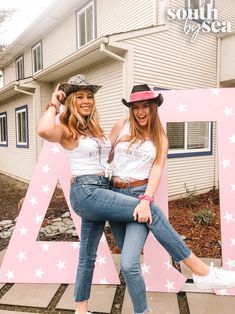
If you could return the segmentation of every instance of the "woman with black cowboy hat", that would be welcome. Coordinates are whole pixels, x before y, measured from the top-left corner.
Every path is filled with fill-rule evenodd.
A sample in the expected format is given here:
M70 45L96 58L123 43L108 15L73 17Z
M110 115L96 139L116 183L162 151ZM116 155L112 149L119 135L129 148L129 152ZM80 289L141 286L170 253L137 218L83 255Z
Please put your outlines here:
M83 314L87 313L97 248L103 232L105 220L120 222L132 222L136 220L147 223L138 225L148 228L169 253L176 261L184 260L194 273L202 276L194 276L197 285L201 287L224 288L235 286L235 272L221 271L214 268L209 269L198 258L194 256L170 224L162 212L152 201L152 196L157 186L152 179L152 170L160 180L160 173L164 163L167 146L167 142L165 137L160 138L163 148L156 146L161 155L144 156L146 160L152 161L153 165L161 164L160 169L152 167L145 193L137 198L108 190L109 186L109 181L105 174L111 143L105 137L99 123L95 103L94 95L100 87L86 81L84 76L79 75L70 78L68 82L57 86L47 110L41 120L38 129L38 134L49 141L58 142L65 148L70 162L72 178L71 182L70 199L73 209L82 219L79 261L75 289L75 300L77 304L76 313ZM129 143L136 145L144 145L148 135L152 143L152 136L145 127L147 121L148 126L151 122L149 111L156 110L157 106L140 102L142 97L149 102L161 98L145 96L153 95L151 90L146 93L132 95L131 106L133 105L133 117L137 122L138 127L134 129L134 140ZM143 313L149 310L145 302L145 290L143 296L141 304L137 304L134 295L132 299L135 313ZM65 105L64 111L60 116L60 125L55 124L55 117L61 102ZM117 138L120 122L114 128L110 138L114 143ZM127 283L129 290L135 287L132 279L127 278ZM118 181L119 172L114 177L114 186ZM139 113L139 108L145 108L144 113ZM147 173L146 167L143 165L143 172ZM142 132L142 125L147 131ZM131 144L128 150L134 149ZM130 175L127 182L132 181ZM137 181L145 180L137 177ZM124 140L121 136L120 143Z

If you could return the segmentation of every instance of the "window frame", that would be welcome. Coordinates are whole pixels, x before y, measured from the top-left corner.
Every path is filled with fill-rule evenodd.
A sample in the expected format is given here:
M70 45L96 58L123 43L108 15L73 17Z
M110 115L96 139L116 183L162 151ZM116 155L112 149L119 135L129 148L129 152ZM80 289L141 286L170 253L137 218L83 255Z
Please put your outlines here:
M187 10L191 8L190 3L191 5L191 0L185 0L185 9ZM215 7L215 0L209 0L212 5L212 9L216 8ZM202 7L203 3L202 5L202 1L206 1L204 0L198 0L199 4L199 8ZM204 22L205 21L200 19L198 20L194 20L195 22L200 23L200 24ZM207 21L208 23L208 20Z
M43 57L42 42L40 41L31 48L32 65L32 73L35 74L43 70ZM39 47L40 49L40 63L41 67L36 69L35 68L34 51ZM37 62L38 64L38 61Z
M168 154L168 158L179 158L186 157L201 156L212 155L213 153L213 122L211 121L189 121L192 122L205 122L209 123L208 132L209 132L208 137L209 141L208 146L208 148L202 149L186 149L188 148L173 150L172 151L169 147ZM186 131L184 133L184 144L186 148L187 146L187 133L188 135L187 128L186 127ZM189 122L184 122L184 127L188 125L186 124ZM167 122L170 123L172 122Z
M15 127L16 143L16 147L21 148L29 148L29 139L28 122L28 106L26 105L23 106L15 108ZM25 133L26 141L24 142L19 142L19 138L18 121L18 114L22 112L25 112L25 129L26 135Z
M8 132L7 117L7 113L6 111L4 112L0 112L0 119L1 119L5 118L6 122L5 120L5 135L6 139L5 141L1 142L1 137L0 138L0 147L8 147ZM0 130L0 132L2 132L2 130ZM1 123L0 125L1 127ZM1 135L1 133L0 134Z
M76 29L77 37L76 35L77 41L77 49L78 49L84 46L93 40L97 37L96 30L96 13L95 15L96 9L96 5L95 1L89 1L86 5L81 8L82 9L77 10L75 15L76 17ZM86 10L90 7L92 7L92 13L93 27L92 31L93 35L91 40L89 41L87 41L87 34L86 15ZM79 19L79 15L80 15L85 12L85 42L82 46L81 43L80 38Z
M16 80L19 80L24 79L24 56L22 55L16 59L15 62L16 76ZM20 64L22 67L21 72L19 71L20 69L19 70ZM22 61L22 63L19 62ZM19 64L19 67L18 66ZM22 75L19 75L20 74Z

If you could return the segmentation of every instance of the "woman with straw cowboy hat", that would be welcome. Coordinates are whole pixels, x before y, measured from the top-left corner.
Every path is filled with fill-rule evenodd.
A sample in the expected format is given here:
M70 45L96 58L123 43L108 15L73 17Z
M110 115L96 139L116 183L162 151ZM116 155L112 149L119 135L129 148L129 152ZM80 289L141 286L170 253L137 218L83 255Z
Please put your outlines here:
M132 93L130 102L125 103L130 107L130 124L119 121L114 127L110 136L110 140L106 138L102 129L99 124L94 95L100 87L87 81L84 76L78 75L71 78L65 83L59 84L53 94L47 110L39 123L38 134L47 140L53 142L59 142L66 150L70 164L72 177L71 182L70 198L73 209L82 219L79 262L75 288L75 300L77 304L76 313L83 314L87 313L97 248L102 235L105 221L126 222L140 226L146 231L141 233L142 244L147 229L151 230L155 237L176 261L182 260L192 271L195 284L201 288L227 288L235 286L235 272L222 270L207 266L203 263L192 253L169 223L162 211L152 201L153 196L159 182L167 151L167 139L161 126L156 107L163 101L160 95L156 96L151 90L140 91ZM115 145L116 161L114 155L114 173L112 184L115 189L119 189L118 182L124 184L126 180L120 171L121 159L117 160L123 153L123 145L129 144L125 152L133 157L129 166L136 162L142 170L138 176L133 169L128 175L128 183L131 189L147 185L142 194L138 198L109 190L109 180L106 175L108 157L111 147L111 141ZM136 295L131 296L135 313L144 313L149 311L146 300L145 292L142 287L141 303L136 301ZM55 124L55 117L62 101L65 105L64 110L60 117L60 124ZM135 289L132 279L126 278L129 291ZM119 234L119 244L124 246L126 239ZM140 280L141 273L138 273L136 279ZM153 148L149 154L148 144ZM160 136L156 133L160 131ZM147 146L146 151L143 146Z

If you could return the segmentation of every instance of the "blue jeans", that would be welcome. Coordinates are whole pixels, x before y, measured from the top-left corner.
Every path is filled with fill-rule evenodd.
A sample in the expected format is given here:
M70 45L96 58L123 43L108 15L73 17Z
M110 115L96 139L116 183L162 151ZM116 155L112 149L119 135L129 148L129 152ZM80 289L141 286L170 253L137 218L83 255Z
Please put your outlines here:
M146 293L146 287L144 279L142 273L140 263L140 258L142 250L146 240L149 233L149 229L146 224L134 222L135 223L126 223L110 222L111 228L118 245L121 250L121 269L123 273L127 287L134 309L134 314L139 314L146 313L148 310L147 298ZM144 193L146 189L146 185L142 185L137 187L121 189L114 188L113 191L134 197L138 197L139 195Z
M75 291L75 301L83 301L89 299L92 278L93 276L94 266L98 244L102 234L104 221L108 220L116 222L134 222L133 216L133 212L139 201L137 198L119 193L109 190L109 183L108 179L102 176L92 175L77 176L71 185L70 194L70 199L73 210L82 218L81 238L80 249L80 254ZM161 210L155 204L151 204L151 212L153 221L151 225L145 224L155 237L175 260L180 261L190 256L191 252L177 233L173 228Z

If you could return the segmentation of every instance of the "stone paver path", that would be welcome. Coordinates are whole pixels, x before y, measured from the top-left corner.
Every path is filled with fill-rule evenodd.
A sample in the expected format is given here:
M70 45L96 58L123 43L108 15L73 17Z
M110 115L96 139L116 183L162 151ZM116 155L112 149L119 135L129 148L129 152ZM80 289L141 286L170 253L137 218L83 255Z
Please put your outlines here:
M20 284L8 285L0 284L0 314L21 314L26 313L30 314L37 313L49 314L50 313L56 314L74 313L74 308L75 304L73 298L74 285L62 286L58 284ZM235 297L227 296L216 296L210 291L207 293L200 293L195 289L194 284L186 283L183 289L185 301L188 305L189 310L187 314L231 314L235 313ZM116 290L116 285L93 285L92 290L89 310L95 312L102 314L109 314L111 311ZM148 292L148 297L149 305L152 310L152 314L180 314L177 294L171 293L158 293ZM122 314L132 314L133 310L129 295L126 291L123 303ZM182 272L189 278L191 278L191 274L184 265L181 265ZM114 255L114 261L118 271L120 270L119 259L119 255ZM0 265L5 252L3 250L0 254ZM214 260L215 266L220 266L220 260ZM209 264L211 259L204 259L205 262ZM16 312L16 306L20 307ZM54 306L52 306L52 301L54 301Z

